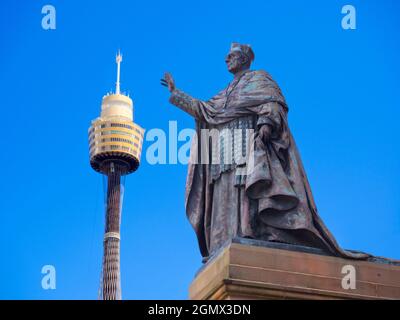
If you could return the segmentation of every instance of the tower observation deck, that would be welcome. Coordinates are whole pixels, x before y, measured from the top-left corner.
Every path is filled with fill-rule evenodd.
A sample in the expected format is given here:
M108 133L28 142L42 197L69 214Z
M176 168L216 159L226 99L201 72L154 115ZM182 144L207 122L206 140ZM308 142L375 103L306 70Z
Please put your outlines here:
M120 93L120 65L122 61L122 56L119 52L116 58L117 68L117 80L115 93L103 96L100 117L92 121L89 131L89 151L91 167L96 171L106 176L107 180L106 186L105 231L103 244L104 248L100 296L103 300L121 300L120 259L120 227L124 186L122 182L123 177L137 170L139 166L143 139L144 129L134 123L132 98Z

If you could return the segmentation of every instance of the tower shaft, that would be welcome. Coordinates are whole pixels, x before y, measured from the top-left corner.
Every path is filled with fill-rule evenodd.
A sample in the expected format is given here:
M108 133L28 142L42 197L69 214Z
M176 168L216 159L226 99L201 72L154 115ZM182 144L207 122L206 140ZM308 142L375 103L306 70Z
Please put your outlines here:
M121 201L122 197L121 190L121 175L124 171L124 168L112 162L106 164L107 168L105 170L107 177L106 211L105 223L104 248L103 267L102 290L102 300L120 300L121 298L120 260L120 234L121 212Z

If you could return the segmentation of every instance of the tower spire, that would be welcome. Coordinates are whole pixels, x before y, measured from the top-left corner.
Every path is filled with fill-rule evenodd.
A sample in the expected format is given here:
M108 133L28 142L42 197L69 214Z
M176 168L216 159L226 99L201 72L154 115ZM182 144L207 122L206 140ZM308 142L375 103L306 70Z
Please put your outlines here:
M117 71L117 75L116 90L116 94L120 94L120 64L122 61L122 56L119 49L117 56L116 55Z

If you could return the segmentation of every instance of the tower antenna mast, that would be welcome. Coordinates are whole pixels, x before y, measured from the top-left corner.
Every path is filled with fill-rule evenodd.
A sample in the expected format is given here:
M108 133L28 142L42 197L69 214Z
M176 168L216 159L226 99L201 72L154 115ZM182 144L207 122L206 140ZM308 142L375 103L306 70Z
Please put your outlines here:
M116 57L117 69L117 75L116 90L116 94L119 95L120 93L120 65L122 61L122 56L120 52L121 51L119 51Z

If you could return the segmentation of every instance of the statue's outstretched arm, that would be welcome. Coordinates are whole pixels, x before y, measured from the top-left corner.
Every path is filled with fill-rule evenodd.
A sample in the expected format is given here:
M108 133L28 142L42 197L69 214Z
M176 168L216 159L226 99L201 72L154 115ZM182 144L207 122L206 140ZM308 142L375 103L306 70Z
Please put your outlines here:
M171 74L167 72L161 80L161 85L166 86L171 93L170 100L169 98L170 103L178 107L198 120L205 120L202 110L202 107L208 103L199 100L194 98L180 90L176 89L175 82Z
M169 98L170 103L178 107L198 120L200 120L205 121L204 116L202 110L203 106L207 103L200 100L194 98L182 91L178 89L176 89L171 93L170 100Z

